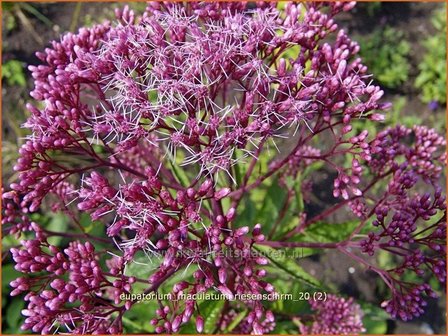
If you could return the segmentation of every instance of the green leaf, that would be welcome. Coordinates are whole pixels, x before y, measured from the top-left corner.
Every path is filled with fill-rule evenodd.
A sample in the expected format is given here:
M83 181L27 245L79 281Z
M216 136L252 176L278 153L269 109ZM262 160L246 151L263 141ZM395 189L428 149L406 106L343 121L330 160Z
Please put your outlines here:
M245 310L241 312L235 317L234 317L232 321L227 327L224 331L224 333L231 333L233 329L235 329L242 320L243 320L246 315L248 311L246 310Z
M446 101L446 32L446 18L444 9L435 11L432 19L434 27L437 31L430 36L427 36L423 43L425 50L422 61L417 65L420 72L417 76L414 83L415 87L421 90L421 99L424 103L428 103L432 101L437 101L443 105Z
M133 305L130 310L126 312L126 316L130 323L124 325L128 327L126 330L128 333L133 332L143 332L146 334L154 332L155 328L154 326L150 324L150 320L156 316L155 312L159 307L159 303L156 300L152 301L147 301L139 302Z
M364 318L363 321L364 328L366 329L366 334L382 334L382 335L386 334L387 330L387 322L385 321L380 321L372 319L366 318Z
M2 9L4 12L8 11L12 11L14 7L15 4L12 2L10 3L3 3L1 4L2 8Z
M13 265L11 264L7 264L2 266L2 284L1 289L2 287L2 307L4 307L7 303L9 294L11 291L10 282L15 279L23 275L23 274L15 270Z
M209 334L214 333L217 327L218 322L221 315L221 312L224 306L225 301L221 300L219 301L215 301L206 301L199 305L199 311L201 315L204 319L204 333Z
M300 266L297 263L294 259L287 256L282 249L275 249L268 246L258 245L253 247L263 254L267 258L271 261L272 266L274 266L279 272L307 285L311 287L317 288L321 288L322 286L319 281L307 272Z
M304 202L301 188L302 180L303 180L302 175L299 174L295 179L291 176L286 176L286 184L289 190L294 190L293 196L287 209L283 216L282 220L279 222L273 224L277 226L275 229L275 233L272 238L274 240L278 240L282 238L285 234L293 230L299 223L299 219L298 215L304 211ZM283 202L287 201L285 199ZM284 205L282 203L282 208Z
M6 79L8 85L10 86L17 85L23 87L27 86L26 85L26 80L25 75L23 69L24 66L22 62L15 60L10 60L2 64L2 78Z
M44 15L37 10L34 6L27 3L21 3L20 6L25 10L36 17L39 20L46 25L51 28L54 25L51 20L50 20Z
M238 162L239 163L232 166L233 174L233 176L236 182L236 184L239 188L242 184L243 179L243 175L242 171L244 166L247 169L248 164L246 164L241 160ZM233 159L237 159L238 158L236 153L234 153L233 158Z
M24 318L21 314L22 309L24 309L25 303L22 299L18 298L15 298L8 307L6 311L6 321L8 325L8 329L14 332L14 334L17 330L21 330L20 329L21 322Z
M291 299L286 297L282 300L271 301L267 303L269 309L282 315L295 315L306 314L310 313L310 306L306 300L301 300L300 292L308 291L310 287L300 282L292 282L290 279L286 280L279 277L277 273L272 273L277 276L270 281L279 294L293 295Z
M138 251L135 255L132 262L128 263L126 267L126 275L130 276L134 276L138 278L148 278L160 264L162 261L162 257L158 258L157 256L147 254L143 251ZM134 293L138 293L140 291L144 291L147 286L145 284L137 282L133 285Z
M181 327L178 333L181 335L197 334L195 323L191 318L190 321L183 325Z
M180 184L185 187L189 185L189 179L184 169L183 169L175 162L172 161L174 160L167 160L169 161L174 175Z
M322 253L322 249L312 248L307 248L297 247L295 248L289 248L283 249L284 252L287 257L290 258L300 259L304 258L317 254Z
M247 198L242 200L239 207L240 213L237 217L235 221L235 227L241 227L247 225L255 223L255 218L257 210L255 204L250 198Z
M379 307L369 303L361 302L360 305L362 310L364 314L363 320L363 324L366 329L366 334L385 334L387 331L387 321L390 317L384 310Z
M123 325L126 331L130 333L137 333L142 332L146 332L148 331L144 329L142 325L137 322L135 322L126 316L122 316Z
M359 224L359 220L355 220L342 223L335 223L317 222L307 227L304 233L294 236L290 241L301 242L338 242L343 241L350 236L353 231Z
M13 280L21 276L22 274L14 269L14 267L12 264L2 265L2 292L5 293L7 292L9 287L9 283Z
M161 287L159 287L159 291L162 293L170 293L172 290L174 285L179 282L184 280L191 279L193 275L193 274L198 268L198 266L194 263L190 264L192 265L187 266L187 268L181 269L177 272L171 277L165 281Z
M54 215L46 226L45 228L50 231L63 233L67 231L68 225L69 220L65 214L61 212L59 212ZM48 238L48 242L53 245L58 245L61 241L63 237L57 236L53 236Z
M365 36L359 36L357 39L361 47L360 53L365 65L369 68L370 72L374 74L376 79L385 86L392 88L397 87L408 79L410 66L409 61L410 43L405 40L403 32L391 27L373 29L373 32Z
M303 171L298 174L296 178L294 178L291 176L286 176L285 180L287 186L290 191L293 191L293 195L291 201L283 218L277 226L276 231L272 238L273 240L277 240L281 239L284 235L294 229L299 223L299 214L303 212L305 208L305 205L302 192L302 181L314 172L322 168L324 164L322 161L316 161L307 166Z
M298 334L299 331L298 330L297 326L291 321L283 321L279 322L276 322L276 324L274 330L273 329L272 334L277 334L275 335L282 334Z
M256 216L255 222L263 223L263 230L265 234L269 233L273 226L275 225L281 209L283 206L287 196L287 191L278 184L278 179L273 179L271 185L267 188L264 199L261 206L258 210Z
M18 238L14 235L9 235L2 237L2 244L3 250L8 250L12 247L19 245L20 245L20 237L22 240L24 235L22 233L18 240Z
M94 236L101 236L105 233L103 232L105 227L103 223L99 221L92 221L90 215L90 214L83 212L85 213L81 213L80 219L79 221L85 232L90 234Z

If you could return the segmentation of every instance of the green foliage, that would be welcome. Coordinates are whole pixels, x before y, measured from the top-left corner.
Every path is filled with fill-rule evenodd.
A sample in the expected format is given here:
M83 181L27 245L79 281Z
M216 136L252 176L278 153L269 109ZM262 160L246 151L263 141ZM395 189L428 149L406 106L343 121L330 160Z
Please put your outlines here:
M199 305L199 309L200 313L204 319L204 334L211 334L217 329L217 325L225 302L223 301L206 301Z
M239 215L234 223L236 227L246 226L249 223L261 223L262 227L263 233L275 240L281 237L299 224L299 214L304 211L304 203L301 188L302 181L312 173L316 171L322 167L322 162L315 162L307 167L306 169L295 177L285 175L284 182L286 186L280 184L279 178L272 178L268 179L258 187L251 191L249 195L241 202L238 211ZM261 170L265 171L268 164L266 155L261 157L259 164Z
M17 27L17 22L15 17L9 13L8 12L4 12L4 28L6 32L9 32L13 30Z
M421 63L418 65L419 73L415 81L415 87L421 90L421 100L426 103L434 101L444 104L446 101L446 20L445 9L440 9L435 12L431 21L436 31L434 35L429 36L423 41L423 45L425 52Z
M273 312L286 315L298 315L297 312L300 312L300 314L305 314L312 313L308 302L299 296L301 292L308 292L321 291L316 288L311 288L306 286L301 282L295 282L287 281L279 276L274 279L269 279L275 287L279 294L293 294L293 300L279 300L271 302L270 307L269 307Z
M129 334L154 332L154 327L150 323L150 321L147 317L149 311L153 311L159 307L153 302L155 304L140 303L134 306L122 317L123 325L125 333L131 333Z
M21 273L17 272L11 263L6 265L2 265L2 308L3 312L2 319L2 329L3 333L8 334L12 334L25 333L20 330L20 326L23 322L24 318L21 314L21 311L24 307L24 302L22 298L18 297L9 298L8 294L11 290L9 284L11 281L21 276Z
M245 318L248 313L248 310L244 310L241 312L233 318L232 322L230 323L224 331L224 333L231 333L233 329L235 329L241 321Z
M360 54L364 63L369 68L369 72L374 74L376 80L385 87L396 88L405 82L408 78L410 67L408 59L410 48L409 42L405 40L403 32L390 27L375 29L371 34L357 38L361 48Z
M422 119L418 115L412 114L407 114L405 109L407 99L403 96L397 96L393 101L393 106L391 110L386 114L386 126L393 127L399 124L403 125L410 128L414 126L422 123Z
M15 60L9 60L2 64L2 79L5 79L8 86L17 85L21 87L26 87L26 80L24 72L24 65L22 62Z
M290 321L291 320L283 321L277 322L272 334L277 334L275 335L282 334L298 334L298 329L294 322Z
M16 334L19 329L19 333L24 333L20 331L20 327L23 322L23 315L22 317L21 312L25 307L25 303L22 299L18 298L14 298L11 303L6 310L6 321L8 325L8 327L4 332L7 334Z
M268 234L268 229L271 229L279 215L281 209L286 199L286 190L281 187L277 179L272 179L270 186L265 189L265 194L262 199L257 201L261 202L261 206L255 214L256 214L254 221L257 222L263 223L264 229Z
M387 330L387 320L389 317L387 313L382 309L374 305L364 302L360 302L361 308L364 314L363 321L364 328L366 329L366 334L386 334Z
M294 241L299 242L318 242L325 243L338 242L343 241L348 238L353 231L359 224L358 219L353 221L349 221L342 223L335 223L317 222L307 227L304 233L299 234L294 236Z
M381 8L381 2L369 2L364 4L368 16L373 17L374 17Z
M281 274L286 276L290 278L295 281L300 282L310 287L319 288L322 286L318 280L312 276L301 267L297 264L296 260L285 254L283 250L274 249L270 247L266 246L256 246L256 250L260 252L270 260L270 267L273 267L277 273L277 275Z
M66 214L62 213L56 213L50 220L46 226L46 230L52 231L55 232L67 232L68 224L69 219L68 218ZM57 246L61 243L62 237L58 236L48 237L48 242L53 245Z
M51 28L53 25L52 21L51 21L44 15L39 11L32 5L28 3L18 3L14 6L18 7L26 12L27 12L32 15L48 27Z

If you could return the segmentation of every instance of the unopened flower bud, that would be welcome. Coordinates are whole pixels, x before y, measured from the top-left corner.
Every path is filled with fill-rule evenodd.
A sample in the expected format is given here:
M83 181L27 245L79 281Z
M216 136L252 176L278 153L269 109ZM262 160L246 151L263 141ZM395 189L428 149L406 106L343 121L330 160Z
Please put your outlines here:
M216 192L215 192L214 196L215 200L220 200L230 194L231 191L230 188L224 188L220 190Z
M203 316L198 315L196 318L196 329L198 333L202 333L204 329L204 321L202 317Z

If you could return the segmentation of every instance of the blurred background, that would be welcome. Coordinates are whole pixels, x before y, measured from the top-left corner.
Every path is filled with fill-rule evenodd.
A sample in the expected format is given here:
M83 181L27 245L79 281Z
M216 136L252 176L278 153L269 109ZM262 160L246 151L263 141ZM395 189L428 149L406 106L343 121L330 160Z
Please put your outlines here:
M389 3L371 2L358 4L353 11L339 15L337 21L361 47L361 57L371 73L375 74L374 81L384 88L386 101L394 103L392 110L386 116L385 127L399 123L409 126L423 124L434 128L441 133L445 133L446 84L446 9L443 3ZM8 185L15 178L12 168L26 132L19 127L27 118L25 104L30 98L28 94L33 85L27 66L39 63L34 53L45 48L51 40L58 39L64 32L75 31L82 26L88 26L114 17L113 11L117 3L14 3L2 3L2 126L2 155L3 185ZM357 271L357 266L335 252L303 260L305 268L324 282L334 283L343 293L378 305L377 299L386 296L384 287L374 282L368 273ZM430 301L426 314L420 318L407 323L393 321L382 315L368 329L369 333L389 333L446 334L445 323L445 297L440 300ZM13 237L4 237L2 243L2 284L3 334L18 334L22 318L19 312L25 307L22 299L9 297L9 282L19 275L14 270L8 250L19 242ZM59 218L44 218L57 231L65 222ZM140 12L147 6L143 3L128 3L133 8ZM328 192L324 187L320 199L325 202Z

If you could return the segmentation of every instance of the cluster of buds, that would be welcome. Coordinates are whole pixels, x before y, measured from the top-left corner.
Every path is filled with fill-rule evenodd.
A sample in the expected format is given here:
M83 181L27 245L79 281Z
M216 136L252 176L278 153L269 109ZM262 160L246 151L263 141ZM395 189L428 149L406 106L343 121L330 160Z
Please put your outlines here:
M439 185L446 159L444 148L446 141L432 129L417 125L411 129L400 126L380 132L370 144L373 154L370 167L376 177L385 176L390 177L383 194L379 196L374 207L369 209L373 230L369 232L367 238L360 242L361 251L372 256L379 250L386 251L402 262L399 266L386 270L375 270L385 281L392 293L392 298L382 304L393 317L409 320L422 314L426 305L425 297L438 297L428 284L407 282L400 279L406 273L415 273L419 279L432 274L441 284L446 284L446 198ZM423 192L416 192L419 182L424 187ZM411 145L408 140L412 139Z
M274 293L274 287L269 283L261 279L266 276L266 271L258 267L268 264L268 260L264 257L255 253L251 249L251 243L263 241L264 237L261 233L261 227L258 223L251 232L252 239L248 239L249 227L242 227L233 231L227 230L218 223L212 225L205 231L211 245L205 251L198 241L192 241L180 250L170 247L167 252L160 268L150 278L150 283L156 283L174 268L184 264L187 270L193 263L199 267L193 274L193 278L190 282L183 280L173 286L171 296L179 299L156 311L157 317L150 322L155 326L158 333L171 332L178 332L182 325L188 322L193 315L195 315L197 332L203 332L203 318L193 300L181 301L181 297L193 297L214 289L227 299L233 301L236 295L241 297L265 293ZM253 308L253 312L249 313L248 317L252 330L260 335L260 326L271 319L272 312L266 311L260 301L249 300L243 303Z
M13 289L11 295L18 295L25 292L25 299L28 303L28 307L21 312L26 318L22 328L33 332L46 334L58 332L60 326L66 326L68 332L86 334L95 332L108 333L114 333L121 330L121 322L113 318L112 313L123 310L127 307L118 305L120 295L130 292L132 284L136 281L133 277L119 276L115 281L109 281L99 262L99 254L90 242L82 243L75 241L71 242L67 248L62 250L55 246L48 243L46 235L37 225L33 224L33 228L37 234L37 239L21 241L22 249L12 248L11 251L16 270L30 276L17 278L10 283ZM102 298L102 291L109 291L113 303ZM67 305L72 305L72 309L67 310Z
M232 331L232 333L239 334L251 334L254 319L257 315L262 316L261 312L255 311L244 318L236 325ZM273 331L275 327L275 317L272 311L266 311L265 315L266 317L263 322L257 322L254 331L257 334L267 334ZM222 316L219 327L218 329L222 331L229 327L238 315L238 310L232 308L226 312L226 314Z
M300 325L300 332L305 335L309 334L314 335L318 334L333 335L358 334L365 331L362 321L363 313L360 306L358 304L354 303L352 298L347 299L331 294L328 295L326 300L310 300L310 305L313 312L312 320L310 324L306 324L304 323Z

